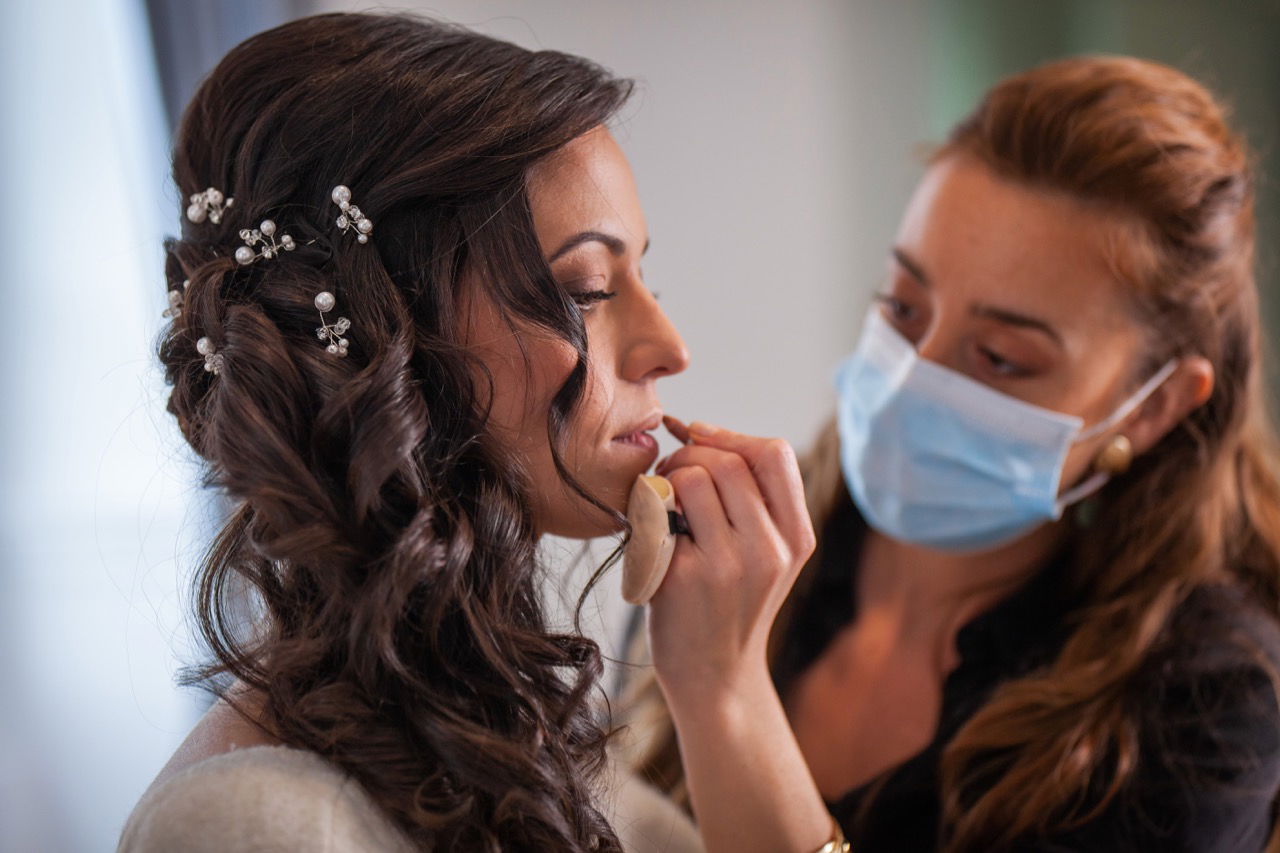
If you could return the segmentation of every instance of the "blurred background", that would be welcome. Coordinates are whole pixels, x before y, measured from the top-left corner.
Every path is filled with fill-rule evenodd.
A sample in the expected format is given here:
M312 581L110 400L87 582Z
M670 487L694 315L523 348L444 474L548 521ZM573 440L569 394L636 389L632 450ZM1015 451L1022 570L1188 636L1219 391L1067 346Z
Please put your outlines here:
M614 130L636 171L654 242L645 274L694 353L690 371L663 384L668 412L806 444L830 411L830 370L850 348L926 150L1001 75L1059 56L1096 52L1130 53L1170 63L1202 79L1231 105L1260 158L1260 273L1265 309L1275 329L1280 116L1280 3L1201 0L862 0L635 2L624 0L456 0L385 5L322 0L22 0L0 10L0 89L5 119L0 130L0 243L5 271L0 286L0 661L0 851L111 851L127 812L206 706L202 695L174 687L174 670L199 656L184 622L189 575L219 521L219 506L198 488L199 472L164 411L165 389L151 355L165 305L161 239L176 229L183 202L167 176L172 125L199 80L231 45L293 17L335 10L407 10L451 20L521 44L581 53L642 84ZM572 599L606 549L550 542L554 603ZM585 626L613 653L629 613L618 596L616 573L605 580L584 611Z

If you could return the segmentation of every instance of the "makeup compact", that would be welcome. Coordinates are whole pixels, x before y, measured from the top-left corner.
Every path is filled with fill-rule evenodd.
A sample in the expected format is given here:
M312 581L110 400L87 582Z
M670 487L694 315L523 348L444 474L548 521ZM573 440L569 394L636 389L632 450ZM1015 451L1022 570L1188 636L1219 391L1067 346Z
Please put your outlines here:
M677 531L683 530L683 520L676 511L674 490L670 481L661 476L641 475L635 481L628 500L627 515L632 527L631 538L626 547L623 558L622 593L625 600L636 605L644 605L650 600L662 583L674 553Z

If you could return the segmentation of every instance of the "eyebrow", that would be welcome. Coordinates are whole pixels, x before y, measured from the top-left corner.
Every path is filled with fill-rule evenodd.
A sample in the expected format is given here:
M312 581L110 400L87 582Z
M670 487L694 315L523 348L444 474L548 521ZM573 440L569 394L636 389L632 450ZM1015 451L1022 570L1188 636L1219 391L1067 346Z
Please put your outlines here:
M899 265L903 267L906 271L922 285L926 287L930 287L930 281L919 264L911 258L901 248L895 247L891 250L892 255Z
M975 316L983 316L1013 326L1040 331L1049 337L1061 348L1065 348L1064 342L1057 330L1044 321L1025 315L990 306L978 305L973 307L972 312Z
M546 259L548 264L552 263L574 249L586 243L597 242L603 245L615 256L619 256L625 253L626 247L626 242L616 236L596 231L584 231L571 236ZM641 255L649 250L651 242L647 241Z
M1044 321L1031 316L991 306L977 305L970 311L973 315L992 319L1013 326L1035 330L1044 333L1060 347L1065 349L1065 343L1057 330ZM920 265L899 248L894 247L891 252L896 261L920 284L925 287L931 287L930 281Z

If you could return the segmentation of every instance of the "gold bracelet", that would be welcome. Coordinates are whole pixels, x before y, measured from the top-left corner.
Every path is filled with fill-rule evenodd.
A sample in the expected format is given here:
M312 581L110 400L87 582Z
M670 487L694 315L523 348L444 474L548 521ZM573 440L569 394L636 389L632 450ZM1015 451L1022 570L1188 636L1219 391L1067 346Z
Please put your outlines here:
M831 839L813 853L850 853L851 848L850 844L846 839L843 833L842 828L836 819L832 816L832 835Z

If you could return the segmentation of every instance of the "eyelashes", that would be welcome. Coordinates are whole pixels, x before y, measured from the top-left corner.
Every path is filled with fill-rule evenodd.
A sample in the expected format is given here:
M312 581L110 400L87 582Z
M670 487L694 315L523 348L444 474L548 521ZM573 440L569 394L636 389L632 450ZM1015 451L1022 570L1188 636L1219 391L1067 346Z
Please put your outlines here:
M914 319L914 310L904 302L889 294L878 293L873 296L876 301L888 308L893 317L903 322L908 322Z
M589 290L572 292L571 296L580 309L585 312L590 310L597 304L610 300L616 296L616 292L610 292L601 289L597 290Z
M1016 378L1030 375L1031 371L1024 367L1005 358L996 352L986 347L981 347L979 351L990 367L992 371L1003 377Z

